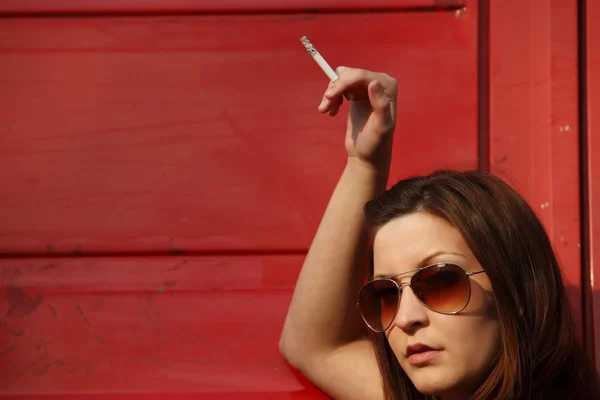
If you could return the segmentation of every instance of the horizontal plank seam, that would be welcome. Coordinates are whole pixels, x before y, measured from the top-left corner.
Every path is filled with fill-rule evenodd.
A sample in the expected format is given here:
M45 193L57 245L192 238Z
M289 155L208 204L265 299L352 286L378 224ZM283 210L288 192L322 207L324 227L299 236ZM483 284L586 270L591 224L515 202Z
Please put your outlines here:
M245 250L226 249L224 250L197 250L189 251L176 249L178 250L165 251L127 252L110 252L68 253L63 253L59 252L53 253L4 253L0 254L0 261L3 259L22 259L75 258L119 258L126 257L130 258L137 257L171 257L175 256L179 257L210 256L276 256L299 255L306 255L308 249L267 249Z
M241 10L206 11L198 10L149 10L145 11L137 10L101 10L88 12L79 10L67 11L63 10L57 11L45 11L41 12L31 11L8 11L0 9L0 18L13 18L17 17L30 18L64 18L68 17L75 18L84 18L123 17L173 16L188 16L192 15L207 16L233 15L240 16L283 15L314 14L346 14L383 13L438 12L452 12L466 7L458 1L457 4L431 7L388 7L364 9L356 8L331 8L317 9L313 8L281 9Z

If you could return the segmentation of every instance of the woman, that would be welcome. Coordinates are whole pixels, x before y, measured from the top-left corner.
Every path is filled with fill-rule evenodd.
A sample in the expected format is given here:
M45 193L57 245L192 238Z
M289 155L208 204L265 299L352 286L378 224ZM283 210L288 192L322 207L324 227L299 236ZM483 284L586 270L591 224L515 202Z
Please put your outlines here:
M390 166L393 133L396 122L397 81L385 74L343 67L337 69L341 78L329 86L318 109L321 113L338 114L343 92L352 96L345 140L348 159L302 267L280 340L280 350L289 362L334 399L600 399L598 376L587 356L577 342L557 260L542 225L525 201L500 179L482 173L439 171L428 176L405 179L385 192Z

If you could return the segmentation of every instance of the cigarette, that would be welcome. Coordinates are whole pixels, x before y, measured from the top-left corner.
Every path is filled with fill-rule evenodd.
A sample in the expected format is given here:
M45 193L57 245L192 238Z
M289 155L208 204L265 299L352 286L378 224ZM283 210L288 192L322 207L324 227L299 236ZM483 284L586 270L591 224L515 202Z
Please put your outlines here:
M337 74L325 60L315 48L313 44L312 44L305 35L300 39L308 52L329 78L332 81L336 81L339 77Z

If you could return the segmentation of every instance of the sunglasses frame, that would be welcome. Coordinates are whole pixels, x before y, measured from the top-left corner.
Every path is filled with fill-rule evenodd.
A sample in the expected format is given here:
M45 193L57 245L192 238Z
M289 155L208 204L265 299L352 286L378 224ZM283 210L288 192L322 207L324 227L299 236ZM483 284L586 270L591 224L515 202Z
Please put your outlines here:
M471 282L470 278L475 275L486 272L484 269L472 272L467 272L461 265L454 263L443 262L428 265L423 267L386 277L379 278L371 280L362 285L358 292L358 300L355 305L359 310L362 318L366 325L372 330L379 333L384 332L391 326L398 313L402 295L402 291L405 286L412 287L414 277L424 270L435 267L439 267L445 265L450 265L458 267L465 275L468 281L468 296L464 306L460 310L451 312L445 312L439 311L429 306L423 302L419 296L415 294L415 297L428 309L439 314L450 315L455 315L463 311L469 305L471 294ZM394 314L389 324L381 330L374 329L367 321L360 309L360 294L364 287L378 281L391 281L396 286L398 293L398 299ZM413 274L408 282L399 283L393 278L412 273Z

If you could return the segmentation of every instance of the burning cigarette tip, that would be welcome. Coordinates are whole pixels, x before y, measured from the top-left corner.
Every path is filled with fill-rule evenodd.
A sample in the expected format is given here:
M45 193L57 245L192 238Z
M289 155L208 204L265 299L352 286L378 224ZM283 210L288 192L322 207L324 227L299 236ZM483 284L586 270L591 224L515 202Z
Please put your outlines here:
M316 50L312 44L306 36L304 36L300 39L307 51L313 56L316 54Z
M337 74L330 66L321 55L315 48L305 35L300 39L306 49L316 62L330 79L331 81L335 81L339 78Z

